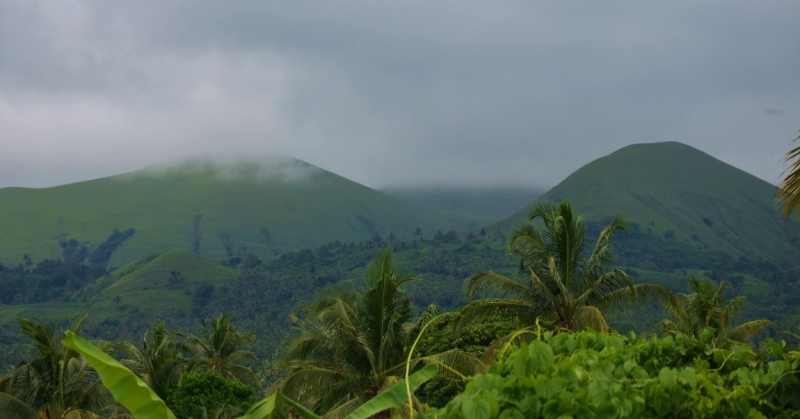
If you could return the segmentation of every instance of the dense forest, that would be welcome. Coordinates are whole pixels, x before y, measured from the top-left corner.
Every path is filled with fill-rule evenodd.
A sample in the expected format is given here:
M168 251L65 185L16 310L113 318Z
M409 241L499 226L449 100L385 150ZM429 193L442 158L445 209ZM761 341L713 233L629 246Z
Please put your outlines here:
M427 239L420 230L412 242L377 235L364 243L330 243L316 248L287 253L266 262L253 255L229 257L219 264L241 271L239 278L219 287L203 282L191 288L192 308L153 315L128 306L122 297L114 303L122 317L97 321L85 313L73 322L18 319L16 326L3 327L4 363L10 366L0 380L0 404L24 417L31 412L59 418L74 412L83 416L122 417L136 412L111 389L90 385L106 373L95 364L101 359L127 367L179 418L236 417L264 405L260 397L272 397L270 414L337 417L359 414L373 405L365 401L403 392L403 369L418 375L411 403L383 404L373 415L406 414L409 408L432 417L521 417L599 414L652 417L669 412L694 412L704 417L800 415L799 353L789 349L796 345L796 268L700 249L617 218L589 224L573 214L569 203L539 205L531 211L532 222L505 232L484 230L463 235L439 231ZM93 278L111 278L113 269L92 268L65 257L33 264L30 260L13 267L0 266L0 298L6 304L85 301L101 291ZM765 285L766 293L756 294L749 305L742 295L754 281ZM68 349L60 341L60 329L75 337ZM83 352L93 348L114 358L95 359ZM173 271L169 282L176 286L183 281L181 272ZM68 370L48 369L51 362L73 366ZM79 334L94 341L78 348Z

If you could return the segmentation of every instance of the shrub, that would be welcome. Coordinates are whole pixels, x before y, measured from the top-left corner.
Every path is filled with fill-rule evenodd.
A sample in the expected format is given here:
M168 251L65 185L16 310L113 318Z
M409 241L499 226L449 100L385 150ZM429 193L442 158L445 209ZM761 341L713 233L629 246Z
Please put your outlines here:
M782 344L769 341L770 353L759 352L747 345L735 345L729 350L710 348L695 339L668 336L662 339L580 332L576 333L547 334L506 354L488 368L487 373L476 375L463 392L441 409L428 411L427 418L456 419L590 417L695 417L699 418L762 417L800 417L800 351L784 351Z
M223 409L239 410L244 411L255 401L254 392L252 388L240 382L227 381L219 372L211 370L187 375L171 395L169 401L170 408L179 419L203 417L203 410L208 413L217 412Z

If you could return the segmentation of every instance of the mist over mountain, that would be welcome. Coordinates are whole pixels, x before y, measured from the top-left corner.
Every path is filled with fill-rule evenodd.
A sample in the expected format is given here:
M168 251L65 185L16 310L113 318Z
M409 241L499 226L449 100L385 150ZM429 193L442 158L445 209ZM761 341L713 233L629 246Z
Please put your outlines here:
M543 189L523 187L451 187L442 186L438 187L405 187L381 188L380 191L401 199L437 208L467 213L491 216L500 218L509 216L544 193Z
M26 254L34 261L61 257L80 258L94 256L94 264L119 266L157 251L179 247L212 260L253 253L262 257L271 257L287 251L310 247L337 240L346 242L395 237L409 240L417 227L430 236L438 231L474 229L494 221L495 217L452 212L400 200L299 160L283 156L214 158L198 157L153 166L131 173L43 189L13 187L0 190L0 262L16 265Z

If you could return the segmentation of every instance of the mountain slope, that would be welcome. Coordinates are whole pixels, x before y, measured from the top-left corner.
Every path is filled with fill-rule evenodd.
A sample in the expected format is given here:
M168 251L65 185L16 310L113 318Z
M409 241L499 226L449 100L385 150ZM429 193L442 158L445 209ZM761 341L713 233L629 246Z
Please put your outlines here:
M119 266L155 252L171 248L182 248L214 260L251 252L263 257L336 240L361 242L379 234L385 238L391 233L400 238L410 238L413 230L419 226L427 235L439 230L466 230L497 220L492 217L451 212L402 201L301 161L286 157L270 156L261 159L233 160L219 163L204 159L190 159L177 164L153 167L128 174L44 189L18 188L0 188L0 262L15 264L27 253L34 261L60 257L65 247L79 259L86 256L100 264ZM114 229L124 231L133 227L132 237L121 233L116 239L109 240ZM104 255L100 243L109 242Z
M621 212L649 233L690 242L693 246L719 250L735 256L743 256L796 263L800 254L800 236L796 225L781 220L775 207L774 186L689 146L675 142L630 145L586 165L539 198L536 202L570 200L577 213L585 215L589 221L598 221ZM525 208L493 226L505 231L516 222L525 218L530 208Z

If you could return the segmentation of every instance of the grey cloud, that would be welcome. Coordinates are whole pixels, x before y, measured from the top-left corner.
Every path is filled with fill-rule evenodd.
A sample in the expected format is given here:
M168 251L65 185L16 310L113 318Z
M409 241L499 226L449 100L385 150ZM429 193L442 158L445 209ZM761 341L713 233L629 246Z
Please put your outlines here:
M194 175L202 175L225 181L246 180L260 182L275 182L301 185L310 181L321 172L318 168L296 159L278 154L266 155L218 154L192 156L171 161L157 163L140 170L119 176L120 181L125 182L142 176L149 177L154 177Z
M0 186L14 184L39 186L135 169L163 159L202 153L281 153L299 158L370 186L458 184L551 186L585 163L631 143L673 140L685 142L774 183L783 168L779 161L800 126L800 83L795 74L800 65L800 29L793 18L800 14L800 3L792 1L757 2L619 2L612 5L593 2L257 2L131 2L111 1L23 2L0 0L0 144L6 152L0 159ZM782 118L764 113L764 109L782 109Z

